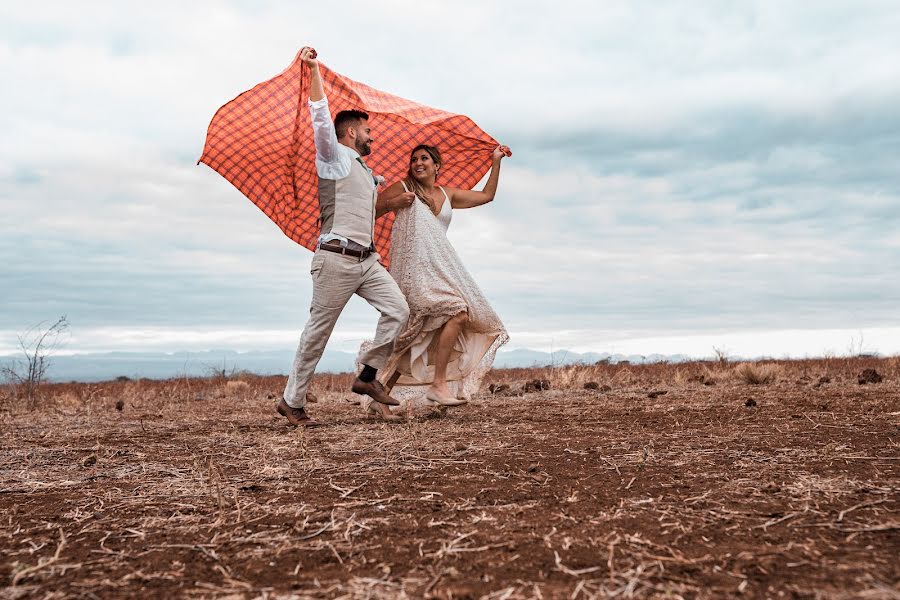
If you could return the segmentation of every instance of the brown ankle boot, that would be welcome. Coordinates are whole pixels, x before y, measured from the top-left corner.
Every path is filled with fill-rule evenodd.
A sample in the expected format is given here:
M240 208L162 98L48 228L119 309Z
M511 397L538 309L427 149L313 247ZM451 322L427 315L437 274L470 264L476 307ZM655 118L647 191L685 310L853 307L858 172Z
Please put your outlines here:
M358 378L354 382L351 389L355 393L368 396L377 402L387 405L397 406L401 403L386 393L382 384L376 379L370 382L364 382Z
M314 420L306 413L304 408L294 408L289 406L283 398L282 398L275 407L278 413L287 418L288 422L295 427L300 426L309 428L319 426L318 422Z

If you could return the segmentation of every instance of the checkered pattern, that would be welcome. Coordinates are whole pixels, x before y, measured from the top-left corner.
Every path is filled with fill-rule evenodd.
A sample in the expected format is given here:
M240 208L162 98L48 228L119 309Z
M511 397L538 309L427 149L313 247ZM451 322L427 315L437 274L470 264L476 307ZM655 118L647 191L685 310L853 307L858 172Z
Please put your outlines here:
M308 105L310 74L298 57L284 72L235 98L217 111L209 126L204 151L198 163L205 163L234 185L276 223L288 237L313 251L320 233L314 139ZM409 154L413 147L422 143L437 146L442 153L443 163L439 184L469 189L475 186L490 168L492 151L498 144L469 118L429 107L377 90L333 72L320 63L320 72L333 117L341 110L359 109L369 113L374 152L365 159L368 166L390 184L404 177L408 169ZM390 235L394 214L388 213L375 223L375 243L385 265L389 265Z

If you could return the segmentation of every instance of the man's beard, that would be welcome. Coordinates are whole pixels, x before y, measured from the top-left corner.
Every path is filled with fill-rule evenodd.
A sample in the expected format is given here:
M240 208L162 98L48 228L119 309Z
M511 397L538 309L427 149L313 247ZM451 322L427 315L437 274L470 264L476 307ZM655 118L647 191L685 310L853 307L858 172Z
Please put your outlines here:
M357 150L361 157L368 156L371 152L371 141L364 142L366 143L356 142L355 146Z

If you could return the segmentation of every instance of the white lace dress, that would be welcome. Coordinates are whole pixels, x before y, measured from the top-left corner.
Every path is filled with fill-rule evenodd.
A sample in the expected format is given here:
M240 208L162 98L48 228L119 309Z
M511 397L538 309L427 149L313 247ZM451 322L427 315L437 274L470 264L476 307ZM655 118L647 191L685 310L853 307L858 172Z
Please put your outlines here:
M395 389L399 396L409 398L409 393L403 393L404 386L428 386L433 380L434 372L433 354L441 328L451 317L464 312L468 312L468 323L462 330L452 349L447 370L447 380L455 396L467 398L477 392L484 376L491 367L498 348L509 340L503 324L462 262L446 236L452 217L452 207L445 191L441 188L445 199L437 217L426 204L417 198L409 208L397 211L392 231L390 272L407 299L410 309L408 325L398 338L394 353L383 371L385 378L395 371L402 373Z

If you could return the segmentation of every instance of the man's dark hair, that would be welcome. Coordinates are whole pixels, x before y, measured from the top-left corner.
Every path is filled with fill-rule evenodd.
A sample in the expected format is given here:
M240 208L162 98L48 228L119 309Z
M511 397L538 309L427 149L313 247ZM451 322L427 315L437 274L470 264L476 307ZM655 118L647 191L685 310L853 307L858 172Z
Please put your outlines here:
M369 116L367 113L359 110L345 110L339 112L334 119L334 123L337 139L343 137L347 132L348 128L357 125L360 120L368 120Z

